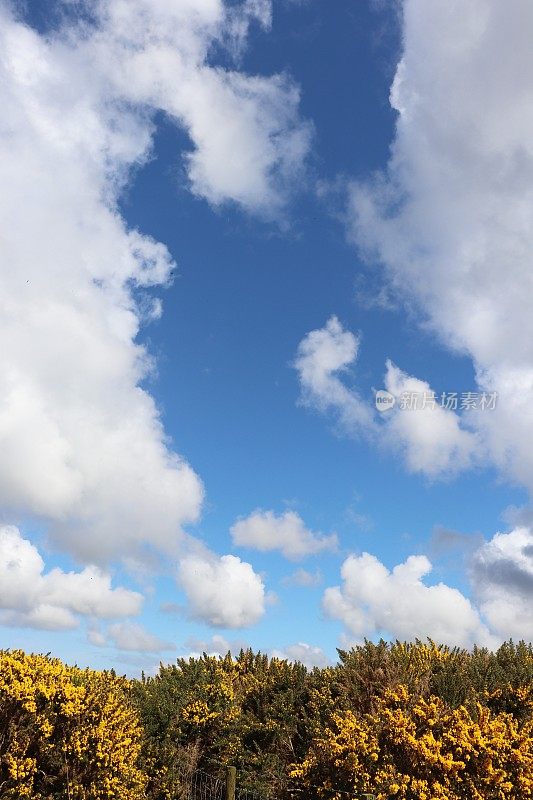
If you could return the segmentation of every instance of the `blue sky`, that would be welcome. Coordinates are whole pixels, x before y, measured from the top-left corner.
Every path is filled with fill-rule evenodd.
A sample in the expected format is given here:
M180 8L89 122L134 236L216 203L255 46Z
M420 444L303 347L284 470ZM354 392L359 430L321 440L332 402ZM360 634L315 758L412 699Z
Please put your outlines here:
M0 585L0 646L53 652L68 660L133 672L188 653L246 645L319 664L335 659L335 649L367 638L431 636L467 646L533 636L530 619L532 575L528 499L533 470L527 450L532 364L527 339L530 262L527 227L531 212L528 181L519 181L511 166L521 152L523 175L529 175L529 119L521 109L530 85L517 87L512 66L487 91L478 80L497 45L509 49L514 27L532 15L518 0L499 43L497 3L479 0L466 34L458 12L443 2L272 2L244 4L132 1L125 30L119 1L74 6L36 2L2 7L10 115L18 144L13 153L5 132L1 149L19 169L3 171L19 201L20 219L7 206L3 218L10 241L2 269L38 284L30 299L6 277L5 336L14 343L3 369L10 380L1 428L6 440L0 495L2 501L4 592ZM495 412L375 411L374 391L385 387L389 392L497 392L499 404ZM169 249L139 257L131 231ZM172 472L172 452L187 460L195 478ZM288 558L282 543L304 536L300 559ZM241 120L227 89L239 96L250 113ZM40 588L23 596L14 587L35 578ZM147 64L128 66L132 42ZM472 115L479 106L486 115L474 137ZM505 98L510 125L495 124ZM520 74L520 40L509 57ZM151 368L136 370L140 347ZM125 252L133 253L133 265L117 269ZM245 545L239 544L233 527L240 519ZM298 568L309 586L289 581ZM27 248L25 227L37 250ZM27 385L37 403L25 402ZM148 311L160 299L161 314Z

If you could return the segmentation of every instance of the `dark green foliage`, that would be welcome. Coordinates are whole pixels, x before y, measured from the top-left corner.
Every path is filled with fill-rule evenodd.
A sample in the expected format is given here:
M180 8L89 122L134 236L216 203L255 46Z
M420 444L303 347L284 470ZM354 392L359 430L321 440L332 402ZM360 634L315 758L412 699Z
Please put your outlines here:
M247 650L235 657L214 658L204 654L200 659L180 660L174 665L162 667L156 678L144 678L135 685L134 693L145 731L145 762L147 770L153 777L149 786L151 800L164 800L178 796L185 776L198 768L213 774L223 774L224 765L234 764L238 771L238 786L280 799L296 796L297 785L289 776L291 766L304 759L314 738L324 731L334 711L349 710L363 714L372 711L385 689L403 684L416 697L436 695L453 709L463 704L474 711L478 702L494 711L508 711L519 721L530 717L533 704L533 650L530 644L507 642L494 653L480 647L470 651L421 642L389 644L382 640L376 644L369 641L348 651L339 650L339 662L335 667L309 670L303 666Z

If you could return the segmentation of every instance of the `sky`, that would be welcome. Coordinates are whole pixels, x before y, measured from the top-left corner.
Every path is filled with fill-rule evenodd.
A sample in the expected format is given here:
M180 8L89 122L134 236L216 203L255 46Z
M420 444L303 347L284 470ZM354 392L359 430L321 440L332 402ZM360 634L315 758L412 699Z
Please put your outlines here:
M429 638L452 645L496 647L507 638L533 640L533 314L533 57L530 46L533 10L529 0L451 2L447 0L45 0L0 0L0 282L0 647L52 653L70 662L137 675L180 657L249 647L316 667L336 662L337 651L368 640Z

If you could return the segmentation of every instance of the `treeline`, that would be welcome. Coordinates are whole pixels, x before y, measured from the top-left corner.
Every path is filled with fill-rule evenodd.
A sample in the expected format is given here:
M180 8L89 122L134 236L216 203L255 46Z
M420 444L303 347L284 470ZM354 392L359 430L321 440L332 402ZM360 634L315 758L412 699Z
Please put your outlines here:
M183 795L183 786L195 769L215 775L228 763L237 766L239 786L277 799L335 800L367 793L407 800L533 799L533 650L531 645L506 643L497 651L452 649L431 643L368 643L348 651L340 651L337 666L314 670L248 650L221 658L205 656L161 667L158 676L131 682L112 673L71 668L52 658L0 651L0 798L96 800L173 800Z

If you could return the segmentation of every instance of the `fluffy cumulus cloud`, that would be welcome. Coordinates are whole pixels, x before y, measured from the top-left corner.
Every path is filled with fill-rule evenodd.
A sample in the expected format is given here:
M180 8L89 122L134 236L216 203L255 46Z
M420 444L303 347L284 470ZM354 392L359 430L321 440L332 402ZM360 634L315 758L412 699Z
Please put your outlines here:
M272 656L294 662L298 662L304 665L310 669L317 667L322 668L330 665L331 661L325 653L320 647L314 646L304 642L300 642L295 644L287 646L284 650L273 650Z
M495 647L510 638L529 641L533 639L533 622L531 616L533 600L533 531L523 525L506 532L499 532L486 542L478 535L470 536L441 528L435 530L429 547L437 557L459 551L467 567L471 597L467 598L458 590L443 583L433 584L429 579L432 569L431 561L424 555L411 555L402 563L390 570L374 556L367 553L348 556L341 568L342 585L327 588L323 596L323 607L327 616L342 621L345 630L344 639L348 643L378 636L411 640L427 636L453 645L468 646L475 644Z
M336 550L338 543L337 534L325 535L313 532L306 527L302 519L296 512L290 511L277 515L272 511L265 511L257 510L247 517L237 521L231 528L231 534L234 545L251 548L264 552L277 551L290 560L298 560L328 550Z
M372 424L372 414L364 400L360 397L355 388L346 386L343 377L353 365L357 359L360 343L359 337L349 331L344 330L337 317L332 316L327 322L324 328L314 330L308 333L299 344L294 366L298 373L302 392L301 399L303 404L324 412L331 412L336 415L341 425L353 432L370 428Z
M141 624L132 622L119 622L113 624L108 627L107 632L108 639L117 649L131 651L157 653L162 651L176 649L172 643L163 640L146 630Z
M506 533L498 533L489 541L476 551L472 560L471 571L472 582L482 610L493 630L502 638L512 637L516 639L533 640L533 619L531 613L533 605L533 533L529 528L521 527Z
M396 134L387 171L370 183L353 183L350 194L351 230L355 240L372 262L381 262L395 294L417 305L423 318L449 348L472 357L480 389L499 392L497 411L476 416L477 425L490 456L503 473L533 489L533 451L529 445L533 434L533 318L530 307L533 301L533 86L530 79L533 63L529 32L533 23L533 7L528 0L512 0L504 5L496 0L474 0L466 5L446 0L403 0L403 53L391 91L391 103L397 114Z
M139 593L119 587L113 589L110 575L93 566L88 566L79 572L65 572L57 567L46 572L44 562L36 547L23 537L15 526L2 526L0 530L0 624L49 629L77 628L81 618L96 618L107 619L120 618L138 614L142 605L142 597Z
M130 651L138 653L158 653L175 649L175 644L163 640L150 632L140 623L128 621L111 624L103 633L98 625L90 624L87 634L87 640L96 647L114 647L120 651Z
M342 585L326 589L323 599L324 611L329 617L342 620L351 640L361 641L365 637L381 636L409 640L428 636L436 640L453 645L470 646L474 643L492 645L496 641L483 621L478 611L469 599L458 590L441 583L431 584L424 580L431 572L432 566L427 556L411 556L390 570L372 554L350 555L341 567Z
M162 111L190 135L191 147L184 160L191 190L215 205L230 200L253 212L275 217L283 205L293 177L300 174L310 132L298 117L298 92L287 76L255 77L211 64L207 55L224 46L232 53L242 49L249 24L269 25L270 4L259 1L227 6L220 0L115 0L84 3L90 22L69 22L69 3L60 28L42 36L15 16L11 4L0 0L0 180L5 189L0 199L3 256L0 271L0 339L5 343L0 358L0 504L7 514L38 515L48 522L52 541L88 563L138 555L147 541L155 550L176 553L184 526L198 520L204 492L200 479L183 458L170 449L154 400L141 385L152 369L150 355L135 339L143 322L161 312L148 289L169 283L175 263L164 245L127 227L117 207L120 193L132 170L149 158L156 111Z
M251 565L232 555L218 557L208 553L191 553L180 560L179 573L179 580L187 596L192 616L205 622L210 625L228 628L240 628L247 627L255 623L263 616L268 598L262 578L253 569Z
M304 337L299 346L295 366L299 376L303 403L325 413L331 412L338 420L343 431L351 435L362 436L382 447L400 452L409 471L422 474L431 479L449 476L472 466L478 462L483 451L482 436L468 425L464 417L452 410L430 402L423 408L421 403L416 410L401 408L399 403L384 413L378 415L370 401L362 397L356 386L348 383L348 370L356 365L360 342L357 336L344 328L336 317L332 317L323 328L312 331ZM399 401L404 393L430 398L432 391L429 383L408 375L388 360L383 385Z
M408 375L389 361L387 365L385 380L385 389L398 400L404 395L413 395L423 398L416 409L400 408L398 404L389 411L384 413L382 437L384 443L402 452L407 468L412 472L421 473L431 478L450 475L471 467L480 457L481 447L478 436L466 428L459 414L450 409L441 407L438 402L432 403L431 399L434 395L428 383Z

